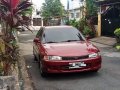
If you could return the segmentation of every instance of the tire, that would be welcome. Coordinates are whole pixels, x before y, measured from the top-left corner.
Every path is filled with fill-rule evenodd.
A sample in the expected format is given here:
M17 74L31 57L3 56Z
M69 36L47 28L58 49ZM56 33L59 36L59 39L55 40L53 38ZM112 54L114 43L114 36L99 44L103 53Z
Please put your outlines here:
M98 73L99 69L95 70L91 71L94 73Z
M34 56L34 61L38 61L35 55Z
M34 51L33 49L34 61L38 61L37 58L34 53Z
M46 77L47 75L47 74L44 70L40 59L38 63L39 63L39 65L40 73L42 77Z

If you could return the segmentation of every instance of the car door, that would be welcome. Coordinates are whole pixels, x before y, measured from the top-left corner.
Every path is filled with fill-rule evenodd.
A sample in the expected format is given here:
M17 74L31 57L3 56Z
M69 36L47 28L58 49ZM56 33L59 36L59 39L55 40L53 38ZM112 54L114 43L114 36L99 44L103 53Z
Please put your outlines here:
M39 59L41 52L41 40L43 32L43 28L41 28L38 32L34 40L33 45L33 50L35 55L38 60L39 60Z

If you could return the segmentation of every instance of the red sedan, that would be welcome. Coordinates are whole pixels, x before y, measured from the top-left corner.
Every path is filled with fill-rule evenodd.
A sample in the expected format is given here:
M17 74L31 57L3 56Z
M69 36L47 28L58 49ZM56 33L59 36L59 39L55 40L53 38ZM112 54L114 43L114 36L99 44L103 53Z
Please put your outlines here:
M46 27L42 27L38 32L33 42L33 53L36 61L37 60L38 60L40 68L40 72L42 76L46 75L48 73L67 73L76 72L89 71L93 71L97 72L101 67L101 55L99 54L100 52L98 49L87 40L84 37L81 33L80 31L75 28L71 26L48 26Z

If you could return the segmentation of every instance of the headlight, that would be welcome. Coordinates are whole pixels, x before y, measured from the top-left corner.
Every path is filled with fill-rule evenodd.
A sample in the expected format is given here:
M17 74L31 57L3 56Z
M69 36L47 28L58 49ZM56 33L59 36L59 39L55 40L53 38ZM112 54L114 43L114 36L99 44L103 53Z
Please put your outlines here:
M53 60L62 60L62 57L58 56L44 56L44 59Z
M93 53L89 55L89 58L97 58L95 57L100 56L100 55L99 51L98 53Z
M61 60L62 58L63 57L57 56L49 56L49 60Z

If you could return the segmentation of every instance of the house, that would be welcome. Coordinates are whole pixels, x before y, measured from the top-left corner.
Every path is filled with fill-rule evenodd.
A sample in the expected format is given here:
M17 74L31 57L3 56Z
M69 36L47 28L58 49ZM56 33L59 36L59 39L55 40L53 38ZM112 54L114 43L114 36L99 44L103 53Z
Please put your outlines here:
M34 7L32 14L32 23L31 21L33 27L34 26L42 26L43 24L43 20L42 19L40 9L41 11L41 6L42 4L44 2L40 1L43 2L41 3L40 3L36 0L31 0L31 1L33 4L33 9Z
M85 4L85 0L67 0L69 1L68 4L69 7L67 8L69 13L69 20L71 20L76 19L77 21L81 19L81 18L85 16L85 12L84 14L85 8L84 10Z
M98 36L104 35L105 36L114 36L114 30L119 27L120 27L120 0L97 0L96 3L100 8L99 10L98 17Z
M80 17L81 19L83 15L81 10L79 9L81 8L73 8L75 9L70 9L69 12L69 20L74 20L75 18L78 22L80 19Z
M42 19L41 15L40 8L36 7L38 6L33 6L34 8L32 15L32 26L39 26L43 25Z

